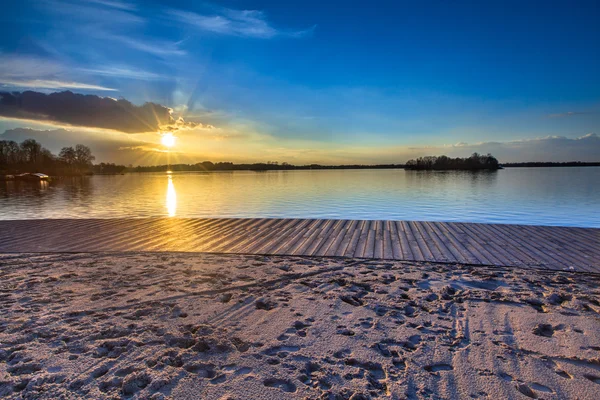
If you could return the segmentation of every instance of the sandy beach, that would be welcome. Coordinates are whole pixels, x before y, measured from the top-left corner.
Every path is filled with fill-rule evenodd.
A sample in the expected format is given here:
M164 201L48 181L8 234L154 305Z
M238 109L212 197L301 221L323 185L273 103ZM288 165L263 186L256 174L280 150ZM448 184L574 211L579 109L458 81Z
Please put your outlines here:
M65 253L61 254L0 254L0 396L7 398L50 399L92 398L187 399L364 399L371 398L420 399L534 398L545 399L596 399L600 388L600 275L528 269L313 257L220 255L185 253Z

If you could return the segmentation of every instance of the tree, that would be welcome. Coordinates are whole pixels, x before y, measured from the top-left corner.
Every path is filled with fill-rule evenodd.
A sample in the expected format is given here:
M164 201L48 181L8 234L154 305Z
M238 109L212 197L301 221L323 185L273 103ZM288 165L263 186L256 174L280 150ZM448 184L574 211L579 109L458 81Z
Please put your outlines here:
M74 166L76 161L76 153L74 148L72 147L63 147L60 152L59 155L59 159L69 166Z
M17 143L13 141L2 140L0 143L0 166L8 165L18 163L20 156L20 149Z
M75 158L77 166L82 169L90 167L95 159L95 156L93 156L90 148L84 145L77 144L75 148Z
M23 161L33 164L37 164L39 157L41 154L42 148L41 144L33 139L27 139L21 143L21 148L23 152L25 160Z

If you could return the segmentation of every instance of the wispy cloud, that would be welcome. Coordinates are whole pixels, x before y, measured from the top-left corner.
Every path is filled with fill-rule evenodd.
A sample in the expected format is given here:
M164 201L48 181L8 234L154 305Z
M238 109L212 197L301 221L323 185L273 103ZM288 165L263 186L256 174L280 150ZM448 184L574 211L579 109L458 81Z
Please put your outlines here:
M22 79L34 77L38 78L45 77L51 77L61 73L65 70L64 69L61 64L52 60L45 58L25 55L11 54L4 54L0 53L0 80L17 79Z
M74 81L72 77L64 79L69 75L68 70L61 64L51 59L38 57L9 54L0 54L0 86L4 87L13 88L56 89L74 89L89 90L112 91L117 90L112 88L87 82L79 82L80 78Z
M191 26L197 29L213 33L225 35L255 38L268 39L279 36L298 37L310 35L314 30L314 26L308 29L303 30L287 31L277 29L271 25L262 11L254 10L238 10L226 8L220 8L210 14L204 14L188 11L171 9L168 13L175 21Z
M121 78L125 78L143 80L155 80L162 79L161 75L143 70L135 69L125 66L105 66L107 67L93 68L80 68L77 70L87 74Z
M18 80L4 79L0 78L0 85L12 88L24 88L47 89L72 89L89 90L112 91L116 91L117 89L96 85L69 81L47 80L42 79Z
M140 25L146 22L145 18L133 12L136 8L131 4L119 1L107 1L103 0L91 1L49 0L42 0L39 4L44 7L50 12L88 23L92 23L104 26L109 26Z
M125 1L109 0L87 0L89 3L96 4L112 8L129 11L135 11L137 8L137 6L131 3L123 2Z
M181 56L187 54L186 51L179 48L179 42L174 42L158 40L143 40L124 35L118 35L106 32L98 32L97 36L102 38L120 42L125 45L134 49L154 55L163 57L170 56Z

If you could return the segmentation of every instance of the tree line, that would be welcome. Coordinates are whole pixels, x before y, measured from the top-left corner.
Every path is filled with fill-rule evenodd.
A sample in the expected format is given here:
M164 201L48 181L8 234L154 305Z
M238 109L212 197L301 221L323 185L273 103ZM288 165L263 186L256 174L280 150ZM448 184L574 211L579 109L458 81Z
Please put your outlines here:
M230 162L217 162L205 161L194 164L181 164L131 167L126 170L129 172L163 172L167 170L176 172L185 171L245 171L297 170L322 169L380 169L403 168L404 166L400 164L360 165L335 165L331 166L318 164L296 165L290 164L286 162L281 163L274 161L270 161L266 163L251 163L237 164Z
M440 156L427 156L409 160L404 167L411 170L496 170L500 168L500 165L497 159L490 154L485 155L481 155L477 153L473 153L469 158L452 158L444 155Z
M92 172L94 168L92 163L95 159L89 147L78 143L74 148L70 146L62 148L59 154L55 155L35 140L31 139L27 139L20 143L4 140L0 141L0 172L4 174L15 174L27 172L41 172L51 175L80 175Z

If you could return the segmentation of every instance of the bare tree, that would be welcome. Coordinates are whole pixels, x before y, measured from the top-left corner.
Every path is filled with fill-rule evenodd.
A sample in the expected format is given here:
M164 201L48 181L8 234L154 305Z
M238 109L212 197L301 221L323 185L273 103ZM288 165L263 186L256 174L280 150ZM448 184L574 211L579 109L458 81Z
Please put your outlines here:
M32 139L27 139L21 143L21 148L24 154L25 161L34 165L38 163L41 154L42 148L40 143Z

